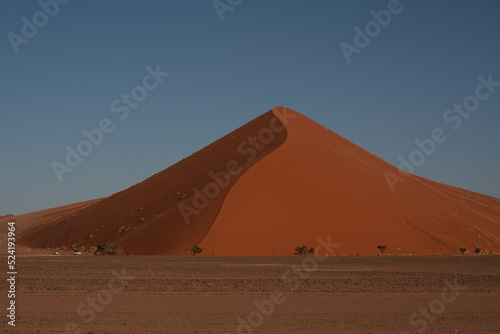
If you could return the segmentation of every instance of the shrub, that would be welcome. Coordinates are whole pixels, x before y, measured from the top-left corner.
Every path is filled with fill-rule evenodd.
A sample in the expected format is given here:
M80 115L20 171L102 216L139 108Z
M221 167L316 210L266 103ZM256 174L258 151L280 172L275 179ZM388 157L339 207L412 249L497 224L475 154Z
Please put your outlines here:
M97 245L97 248L94 253L96 255L115 255L119 253L120 249L120 247L112 243L101 243Z
M295 255L305 255L310 254L314 255L315 251L315 248L312 247L310 248L306 246L297 246L295 249Z
M185 250L189 250L193 256L194 256L202 252L204 250L196 245L192 245L192 246L185 248Z
M477 246L475 248L475 253L478 254L481 252L481 248Z

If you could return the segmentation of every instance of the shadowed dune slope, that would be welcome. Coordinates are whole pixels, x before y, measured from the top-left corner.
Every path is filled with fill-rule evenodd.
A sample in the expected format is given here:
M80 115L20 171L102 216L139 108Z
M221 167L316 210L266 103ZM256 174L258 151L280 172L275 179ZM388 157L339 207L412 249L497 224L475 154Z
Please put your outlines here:
M80 210L100 201L102 199L97 199L95 200L80 202L62 206L14 216L15 215L8 215L0 218L0 225L1 229L0 236L0 254L6 254L7 250L5 243L7 236L7 223L12 221L16 222L15 226L16 230L15 231L17 235L30 228L42 222L46 222L48 223L53 222L62 217L71 215L76 213Z
M387 245L386 253L401 254L456 254L462 246L472 251L476 245L491 253L500 253L500 199L482 195L442 184L401 172L403 182L398 182L393 193L386 180L385 173L390 172L400 176L398 169L304 116L289 109L279 107L272 110L287 127L287 138L285 143L254 166L241 177L232 188L225 200L212 228L200 245L205 250L204 254L229 255L292 255L295 247L305 245L312 247L318 245L317 236L325 239L330 234L332 242L341 244L335 250L335 254L378 254L377 245Z
M256 163L278 147L286 140L286 130L276 116L270 111L174 165L136 185L117 193L71 215L44 221L21 234L18 242L25 246L41 248L82 247L86 248L105 242L114 243L122 247L125 254L187 254L184 248L201 242L210 229L226 195L238 178Z
M98 202L103 199L97 199L93 200L75 203L52 208L19 215L16 216L12 215L5 216L0 219L0 225L5 224L10 221L15 221L17 225L15 225L17 233L20 233L41 222L45 221L49 222L54 221L59 218L68 215L74 214L80 210Z

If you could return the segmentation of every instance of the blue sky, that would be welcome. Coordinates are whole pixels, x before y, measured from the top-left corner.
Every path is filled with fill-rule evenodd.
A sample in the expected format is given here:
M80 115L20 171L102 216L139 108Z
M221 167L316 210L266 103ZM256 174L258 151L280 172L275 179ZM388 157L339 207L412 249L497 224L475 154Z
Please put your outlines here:
M38 1L8 1L0 2L0 31L3 35L0 45L0 116L0 214L19 214L108 195L137 183L173 164L268 110L281 105L297 110L392 164L398 165L398 156L408 157L416 147L414 140L428 138L434 128L443 128L448 136L414 173L447 184L494 196L500 198L500 114L500 86L455 131L442 119L445 111L474 93L480 76L500 82L500 3L496 1L401 1L389 24L372 33L370 43L353 54L348 64L339 46L342 41L354 46L355 26L364 31L367 23L374 20L371 11L387 10L389 1L351 1L245 0L224 13L222 22L211 1L73 1L59 5L58 12L45 21ZM64 163L67 145L74 148L84 137L81 131L96 128L104 117L110 119L115 127L71 173L65 173L60 183L51 165L55 160ZM171 73L122 120L111 109L111 103L142 83L149 67L153 69L159 64L161 71ZM37 34L17 45L18 54L9 39L9 32L23 37L23 17L33 24L34 14L39 26Z

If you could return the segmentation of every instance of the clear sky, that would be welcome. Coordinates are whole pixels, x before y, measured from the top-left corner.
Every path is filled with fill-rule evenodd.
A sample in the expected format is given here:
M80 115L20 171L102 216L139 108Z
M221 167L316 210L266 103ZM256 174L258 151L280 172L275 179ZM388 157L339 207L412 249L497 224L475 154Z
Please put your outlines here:
M476 94L479 75L500 83L500 1L446 1L402 0L399 5L392 1L220 0L217 13L212 0L142 1L70 1L55 8L53 0L41 0L49 14L40 14L41 6L36 0L0 1L0 93L0 214L18 214L105 196L133 185L162 170L276 106L287 106L313 119L392 164L397 165L399 155L407 158L417 147L414 140L429 138L434 128L442 128L448 137L416 169L415 174L447 184L494 196L500 198L500 87L481 88L482 99L467 99L474 111L455 129L458 121L446 122L443 118L447 110ZM101 143L59 182L52 165L55 160L65 165L66 145L74 148L85 138L81 131L95 129L106 118L112 121L113 132L104 134ZM132 93L141 101L129 108L121 98ZM390 8L391 20L382 11L377 24L371 13ZM370 43L359 34L355 43L356 26L365 34L368 23ZM350 64L339 45L351 45ZM161 75L143 80L158 64Z

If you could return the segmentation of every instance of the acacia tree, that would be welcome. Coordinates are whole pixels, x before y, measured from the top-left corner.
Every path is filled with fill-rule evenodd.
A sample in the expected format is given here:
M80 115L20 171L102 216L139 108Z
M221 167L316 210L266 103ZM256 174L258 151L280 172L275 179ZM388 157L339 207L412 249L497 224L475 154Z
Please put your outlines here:
M380 250L381 254L382 256L383 254L383 253L387 248L387 246L383 245L379 245L376 247Z
M464 252L465 254L466 249L467 248L460 248L459 250L463 256Z

